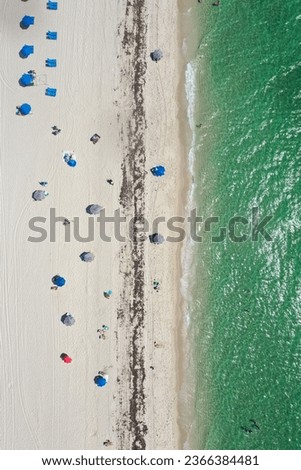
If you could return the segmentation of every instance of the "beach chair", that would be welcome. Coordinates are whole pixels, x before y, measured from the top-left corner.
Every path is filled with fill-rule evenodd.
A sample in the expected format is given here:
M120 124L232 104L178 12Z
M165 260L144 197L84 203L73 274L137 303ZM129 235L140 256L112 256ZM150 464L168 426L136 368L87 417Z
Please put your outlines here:
M57 32L53 32L49 31L46 34L46 38L52 40L57 40Z
M47 9L50 10L57 10L58 6L58 3L57 2L49 1L47 3Z
M51 59L47 58L45 62L46 67L56 67L57 65L57 63L56 59Z
M95 144L99 141L100 137L100 135L96 134L94 134L90 139L90 141L94 144Z
M46 97L47 96L55 97L56 96L57 90L54 88L48 88L50 87L46 88L45 93Z

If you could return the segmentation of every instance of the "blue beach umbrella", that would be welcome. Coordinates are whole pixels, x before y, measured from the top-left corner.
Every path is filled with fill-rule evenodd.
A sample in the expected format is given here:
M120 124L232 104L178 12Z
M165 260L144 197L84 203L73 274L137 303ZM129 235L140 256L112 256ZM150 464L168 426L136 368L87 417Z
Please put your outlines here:
M34 46L32 45L24 45L21 50L20 49L19 56L22 58L28 58L29 55L34 53Z
M25 104L22 104L19 108L20 113L23 115L28 115L31 111L31 106L27 103L23 103Z
M152 170L150 170L153 175L157 177L162 176L164 176L166 171L164 166L158 165L160 166L156 166L152 168L150 169Z
M34 78L33 75L26 73L27 74L23 74L21 78L19 80L19 84L24 87L33 85Z
M77 161L75 160L73 152L65 151L63 154L63 158L67 165L71 167L75 167L77 165Z
M58 275L57 275L52 278L52 280L53 284L59 287L60 287L64 286L66 282L64 278Z
M77 161L73 159L70 159L67 161L67 165L71 167L75 167L77 165Z
M20 23L21 28L23 29L27 29L30 25L34 25L34 20L36 19L32 16L25 15L22 19Z
M99 387L104 387L107 383L107 379L103 376L99 375L94 378L94 380L95 384Z

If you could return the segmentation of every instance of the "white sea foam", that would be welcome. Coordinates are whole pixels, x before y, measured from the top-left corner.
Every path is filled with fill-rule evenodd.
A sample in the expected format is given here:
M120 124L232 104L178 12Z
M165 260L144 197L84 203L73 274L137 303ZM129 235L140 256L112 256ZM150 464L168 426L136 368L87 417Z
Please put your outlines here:
M187 236L181 254L182 269L181 286L181 293L184 300L184 315L185 327L183 333L183 344L185 344L185 349L183 358L185 374L186 374L185 381L182 385L180 390L181 418L182 426L185 431L187 441L183 444L184 448L190 448L189 442L194 433L193 430L195 426L194 417L193 406L191 406L195 399L194 395L196 375L193 367L191 367L193 361L194 349L193 339L189 334L189 330L191 319L189 306L192 302L193 282L195 276L194 257L195 247L192 239ZM188 156L189 170L191 177L191 184L187 196L187 201L185 211L187 216L192 208L195 207L195 185L194 181L195 149L196 140L195 129L195 121L194 117L195 113L196 87L196 76L197 70L195 62L192 62L187 65L185 76L185 86L187 102L187 112L189 124L191 131L191 143Z
M194 174L195 152L196 137L195 132L195 121L194 117L195 113L196 85L196 64L193 62L189 62L187 66L185 76L185 86L187 102L187 109L188 119L192 137L188 158L189 166L189 170L192 182L190 186L187 198L186 211L185 210L187 216L194 206L195 194ZM189 326L190 320L187 304L191 298L191 292L193 276L194 243L190 238L186 237L186 241L182 251L182 265L181 292L186 305L185 312L185 318L186 326Z

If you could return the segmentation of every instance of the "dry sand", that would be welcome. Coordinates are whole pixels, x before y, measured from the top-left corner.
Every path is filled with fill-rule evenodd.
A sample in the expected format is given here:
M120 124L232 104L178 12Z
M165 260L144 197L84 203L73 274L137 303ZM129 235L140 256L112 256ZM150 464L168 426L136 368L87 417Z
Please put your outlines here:
M56 215L79 220L81 237L87 236L89 215L84 210L91 202L103 205L108 216L120 208L122 216L151 219L158 216L182 215L185 166L184 151L179 142L178 90L181 70L178 30L178 11L174 0L155 1L151 0L58 0L58 11L46 11L45 2L29 1L0 2L1 34L0 77L1 101L1 292L2 306L0 320L0 449L103 449L103 441L110 439L115 449L172 449L181 446L178 427L178 389L180 380L177 366L180 354L176 339L181 315L179 288L180 244L175 243L153 246L147 240L103 242L96 231L93 241L65 241L63 224L57 221L55 242L49 240L49 210L55 207ZM39 243L28 242L28 236L38 237L28 227L29 219L36 217L46 217L47 240ZM36 70L38 86L23 88L18 84L19 76L31 69ZM48 181L49 196L43 202L34 202L30 196L42 180ZM69 168L62 160L62 150L74 150L78 161L77 168ZM107 370L110 382L102 389L95 386L93 379L99 370ZM50 290L52 276L58 273L67 278L67 285L56 291ZM156 180L148 171L155 164L165 164L168 174ZM23 117L15 115L16 106L24 102L31 103L33 114ZM24 44L34 44L36 52L27 59L19 59L18 52ZM35 15L35 25L26 30L19 28L19 22L24 14ZM77 321L73 327L66 327L59 321L64 312L71 312ZM150 60L149 53L158 46L164 51L164 59L157 64ZM92 263L83 263L78 256L84 251L92 251L96 257ZM103 323L110 327L106 340L99 340L97 330ZM56 99L45 96L45 84L58 90ZM58 59L57 69L45 68L46 57ZM58 41L46 41L46 30L58 31ZM72 364L64 364L59 357L64 352L73 358ZM95 146L88 140L95 131L102 136ZM161 290L157 294L151 287L154 278L161 282ZM102 291L113 289L112 299L104 299ZM53 124L63 131L56 137L51 134ZM112 187L106 181L107 177L115 180ZM162 226L162 234L167 236L166 227Z

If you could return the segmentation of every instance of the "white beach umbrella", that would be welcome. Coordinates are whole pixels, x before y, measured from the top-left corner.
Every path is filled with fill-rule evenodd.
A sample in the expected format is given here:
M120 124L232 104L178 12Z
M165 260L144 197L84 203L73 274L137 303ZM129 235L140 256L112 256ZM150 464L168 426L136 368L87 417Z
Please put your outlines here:
M62 323L67 326L71 326L74 325L75 321L74 317L69 313L67 311L61 318Z
M33 199L36 201L41 201L45 199L45 198L48 194L48 192L41 190L35 190L32 195Z
M163 58L163 52L159 49L157 49L153 51L150 55L152 60L156 62L157 62Z
M95 255L93 253L89 252L83 252L80 256L81 260L85 262L91 262L95 259Z
M100 212L105 208L97 204L90 204L86 209L87 212L92 215L96 215L100 213Z
M155 233L149 236L149 238L151 243L156 244L162 244L165 240L163 236L157 233Z

